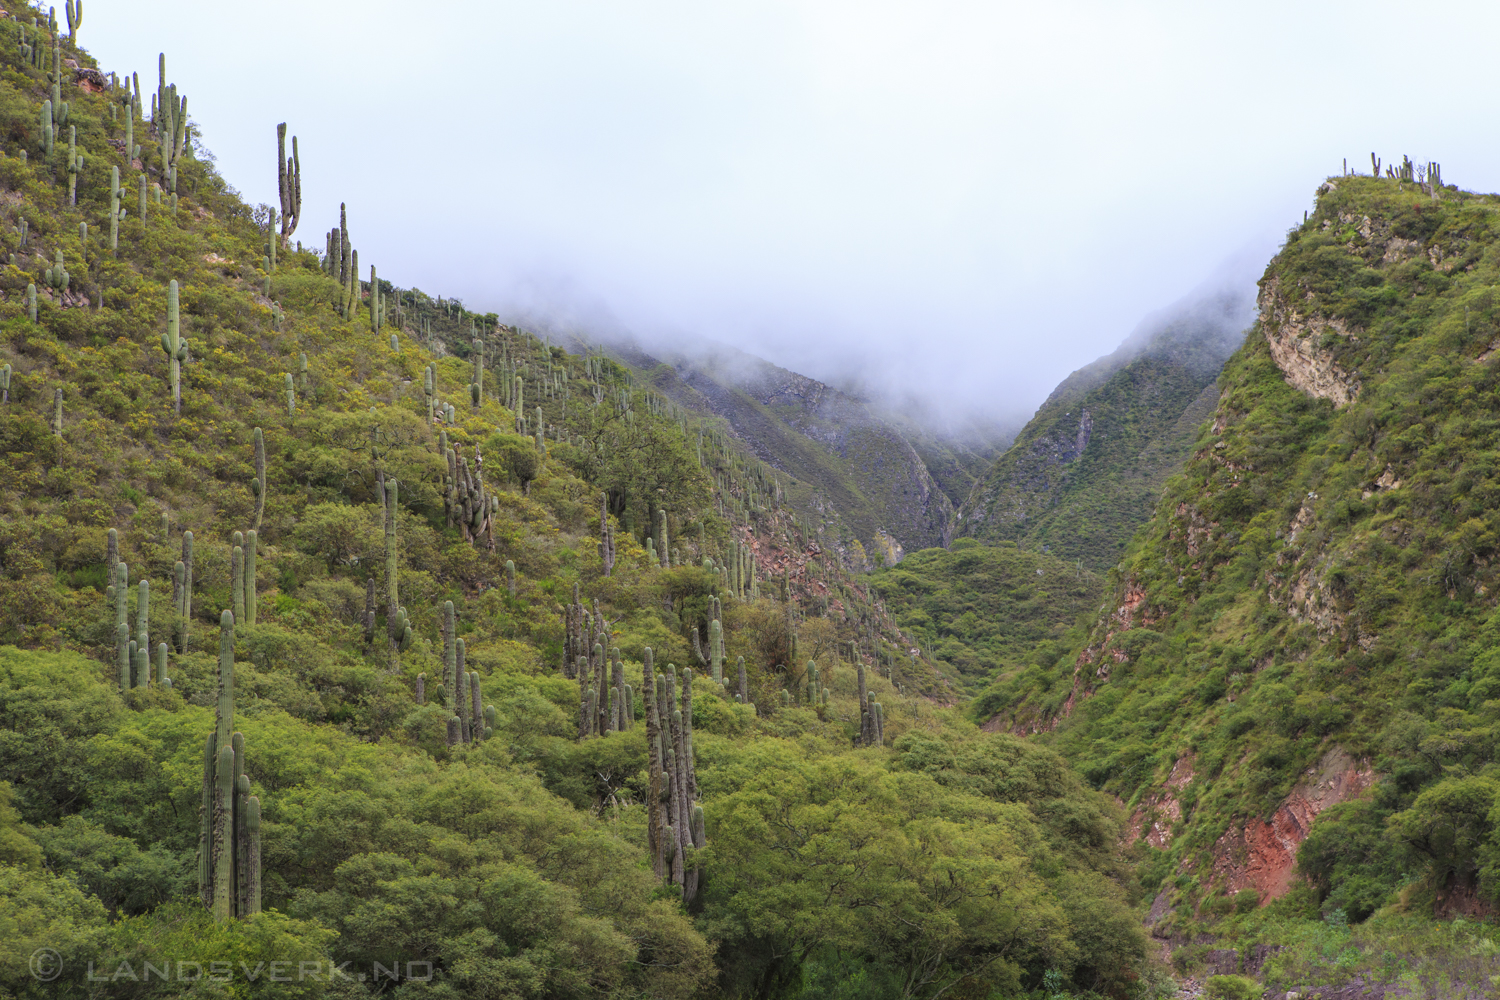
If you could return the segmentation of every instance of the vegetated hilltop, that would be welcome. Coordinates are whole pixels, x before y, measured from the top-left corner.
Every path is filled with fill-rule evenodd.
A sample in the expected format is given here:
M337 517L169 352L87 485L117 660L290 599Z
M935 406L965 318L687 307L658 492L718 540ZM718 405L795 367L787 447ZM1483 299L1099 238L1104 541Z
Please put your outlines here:
M1118 806L1080 781L1052 751L974 725L918 696L938 675L825 544L832 522L787 507L786 485L713 422L685 412L610 360L552 349L523 331L359 269L356 207L315 255L282 236L302 216L295 158L277 215L245 205L215 171L174 89L161 82L155 120L43 16L16 4L0 25L0 240L12 260L0 272L0 714L0 994L19 997L179 997L186 989L283 998L421 992L462 997L947 996L1088 988L1123 998L1150 972ZM184 987L178 962L229 978Z
M1127 801L1140 836L1159 852L1150 869L1163 879L1150 915L1157 932L1181 942L1214 921L1244 945L1275 940L1256 914L1305 915L1357 922L1380 910L1420 915L1493 914L1500 895L1500 778L1495 774L1494 741L1500 719L1497 590L1500 351L1500 197L1462 192L1407 162L1384 178L1338 177L1321 186L1316 207L1264 272L1254 332L1224 368L1213 418L1109 582L1114 594L1081 649L1005 676L980 702L986 715L1018 732L1041 733L1097 786ZM1491 956L1471 970L1471 986L1496 971ZM1362 967L1387 982L1403 970Z
M876 572L871 585L905 632L917 638L933 660L950 665L970 686L983 684L999 673L1040 657L1049 665L1087 634L1082 620L1099 605L1104 583L1098 575L1039 551L1022 550L1009 540L989 547L969 538L955 539L950 550L930 549L908 555L901 565Z
M723 417L738 439L764 462L789 475L788 489L797 508L838 515L861 543L849 556L869 568L897 563L906 551L945 545L951 540L954 510L1006 440L1002 433L991 441L938 433L894 416L823 383L720 344L690 354L649 353L638 346L618 340L610 345L611 354L637 371L642 380L686 408Z
M1027 548L1041 548L1099 572L1114 566L1133 532L1150 517L1163 485L1190 453L1197 426L1213 411L1215 380L1226 359L1241 342L1249 314L1248 303L1235 293L1225 292L1185 302L1147 320L1118 350L1074 372L1059 385L962 504L955 533L988 541L1012 540Z

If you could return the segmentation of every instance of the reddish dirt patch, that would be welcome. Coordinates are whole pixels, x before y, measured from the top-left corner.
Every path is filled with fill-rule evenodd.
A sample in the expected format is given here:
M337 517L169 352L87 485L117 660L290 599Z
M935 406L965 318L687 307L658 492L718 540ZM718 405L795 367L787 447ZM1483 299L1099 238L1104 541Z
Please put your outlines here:
M1330 806L1359 796L1373 784L1374 775L1367 762L1357 761L1341 750L1335 749L1328 752L1280 806L1269 821L1253 820L1242 828L1227 831L1215 845L1214 881L1224 885L1232 893L1251 887L1259 894L1261 906L1286 894L1293 882L1297 849L1305 839L1316 816Z

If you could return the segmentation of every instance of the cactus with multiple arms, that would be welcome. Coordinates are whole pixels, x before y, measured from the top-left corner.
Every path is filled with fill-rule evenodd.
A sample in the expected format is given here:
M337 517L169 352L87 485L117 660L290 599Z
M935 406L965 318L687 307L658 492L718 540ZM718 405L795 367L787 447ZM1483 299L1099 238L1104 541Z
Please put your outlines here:
M292 156L288 159L285 149L286 123L277 125L278 147L278 189L281 208L281 221L280 234L283 241L294 233L300 220L301 205L300 163L297 136L292 136Z

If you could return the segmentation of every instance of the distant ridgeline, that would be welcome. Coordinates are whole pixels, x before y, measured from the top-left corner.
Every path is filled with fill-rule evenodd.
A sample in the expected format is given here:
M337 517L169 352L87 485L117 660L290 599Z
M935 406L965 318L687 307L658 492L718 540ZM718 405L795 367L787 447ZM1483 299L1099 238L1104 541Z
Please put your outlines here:
M690 355L648 353L632 342L614 341L607 346L611 355L635 371L637 378L691 412L719 417L738 443L782 475L790 504L816 518L847 527L848 534L838 543L840 553L853 567L870 568L897 563L905 552L947 545L953 536L954 513L1008 437L996 428L977 429L965 435L944 435L919 427L823 383L723 345L706 346Z
M1007 539L1100 572L1114 565L1134 531L1149 518L1166 478L1178 469L1191 450L1199 425L1211 414L1216 397L1215 381L1225 361L1240 343L1249 320L1248 302L1227 293L1177 307L1149 320L1116 351L1073 373L1055 389L1013 443L970 493L958 512L955 534L991 541Z
M861 546L836 509L795 503L804 485L743 449L722 420L687 410L599 351L570 353L450 299L396 286L358 258L346 209L317 254L294 241L304 218L299 144L278 128L278 205L251 208L218 175L160 58L155 96L95 66L71 33L13 2L0 36L0 468L0 995L54 997L182 995L179 968L226 963L235 996L362 996L424 974L453 996L620 997L888 994L930 998L1059 987L1121 993L1149 971L1115 804L1082 784L1053 753L1006 734L981 734L952 707L953 686L850 569ZM303 977L292 984L260 974L283 963Z

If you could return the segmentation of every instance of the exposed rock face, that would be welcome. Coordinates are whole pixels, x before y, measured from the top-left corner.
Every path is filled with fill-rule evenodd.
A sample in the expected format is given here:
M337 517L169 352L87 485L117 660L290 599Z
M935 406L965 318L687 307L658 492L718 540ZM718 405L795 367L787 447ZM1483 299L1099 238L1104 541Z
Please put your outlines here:
M1265 284L1259 297L1260 327L1268 343L1272 357L1290 384L1309 395L1332 400L1336 407L1343 407L1357 396L1360 386L1358 378L1338 365L1332 352L1323 345L1323 337L1332 335L1356 340L1342 321L1299 312L1283 293L1279 279L1272 279Z
M1297 849L1306 838L1316 816L1331 806L1359 796L1373 784L1374 773L1367 761L1358 761L1336 747L1325 754L1314 769L1307 774L1267 822L1257 818L1224 834L1215 845L1213 879L1233 893L1248 888L1257 892L1263 905L1286 894L1293 882Z

